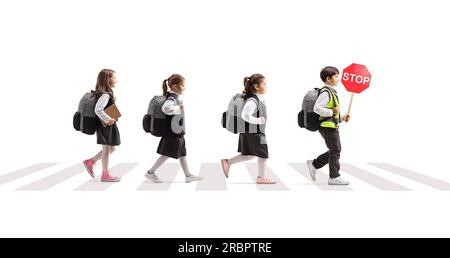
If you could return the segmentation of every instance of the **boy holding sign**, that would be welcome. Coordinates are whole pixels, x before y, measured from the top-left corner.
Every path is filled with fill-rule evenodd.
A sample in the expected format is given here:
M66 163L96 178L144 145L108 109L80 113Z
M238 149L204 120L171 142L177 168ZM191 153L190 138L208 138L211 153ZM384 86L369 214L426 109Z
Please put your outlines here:
M337 86L339 82L339 69L329 66L321 70L320 76L325 85L321 90L314 107L314 112L320 116L320 126L319 131L322 137L324 138L328 151L322 154L313 160L308 160L307 164L312 180L315 181L317 169L321 168L327 164L329 164L329 174L328 185L347 185L350 183L339 175L340 165L339 161L341 149L341 145L339 133L339 123L343 121L348 122L350 118L348 114L342 117L341 117L340 112L339 101L336 90L332 88Z

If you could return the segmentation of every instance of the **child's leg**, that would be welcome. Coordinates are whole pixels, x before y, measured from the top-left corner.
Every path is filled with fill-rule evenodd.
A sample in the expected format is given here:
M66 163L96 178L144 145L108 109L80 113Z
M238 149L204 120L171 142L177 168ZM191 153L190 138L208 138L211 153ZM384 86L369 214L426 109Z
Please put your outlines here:
M96 162L101 159L102 155L102 151L99 152L94 156L90 159L93 160L95 161L93 162ZM116 149L116 147L114 146L109 146L110 148L110 154L114 152Z
M102 151L98 152L93 158L92 156L92 161L93 159L95 163L96 162L101 159Z
M256 182L258 184L276 184L276 181L266 177L266 167L267 159L265 158L258 158L258 162L257 160L258 166L258 176Z
M248 161L254 158L255 158L255 156L245 155L239 154L241 155L238 155L232 158L227 160L228 164L231 165L242 162Z
M180 164L184 173L186 177L189 177L191 175L188 167L187 161L185 156L179 158Z
M314 168L319 169L323 167L327 164L328 164L329 160L329 151L326 152L320 155L315 159L313 160L313 164Z
M329 163L329 151L326 152L320 155L315 159L314 159L312 163L315 169L319 169L323 167ZM319 131L321 135L324 139L327 146L328 148L328 144L327 141L328 135L327 130L331 130L330 129L324 128L320 128Z
M263 158L259 158L257 159L258 169L258 176L261 177L265 177L266 167L267 159Z
M329 139L327 143L327 145L330 151L329 152L329 160L330 178L336 178L340 176L339 172L340 168L340 163L339 161L340 157L341 147L339 131L337 130L332 130L330 133Z
M328 164L329 165L330 175L329 173L330 178L335 178L340 176L339 172L340 168L339 158L340 158L341 147L340 140L339 131L336 129L325 128L320 130L320 132L325 141L326 145L329 150L325 153L321 155L316 159L313 162L314 167L318 169Z
M110 154L114 151L115 148L112 146L106 145L102 145L102 152L101 157L102 161L102 165L103 173L102 171L101 181L104 182L119 182L120 180L120 178L115 176L112 176L109 172L109 158Z
M230 159L222 159L221 162L222 167L225 177L228 178L229 174L230 166L237 163L247 161L252 159L256 156L244 155L240 154Z
M179 158L181 166L185 175L185 182L188 183L196 181L202 180L202 177L194 175L191 174L188 167L186 156L184 156Z
M167 156L161 155L156 161L152 167L150 168L149 173L155 173L157 169L169 159L169 157Z
M109 163L109 157L111 150L111 146L106 145L102 145L101 159L102 161L102 169L104 172L108 171Z

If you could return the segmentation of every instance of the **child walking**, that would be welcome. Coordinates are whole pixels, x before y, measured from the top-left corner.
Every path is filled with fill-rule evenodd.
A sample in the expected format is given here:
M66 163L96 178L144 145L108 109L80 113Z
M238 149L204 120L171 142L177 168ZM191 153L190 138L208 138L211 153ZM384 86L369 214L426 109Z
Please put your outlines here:
M324 138L328 151L320 155L315 160L308 160L307 164L312 180L315 181L317 170L329 163L329 174L328 185L349 185L349 182L340 176L339 172L340 168L340 164L339 162L341 150L341 145L339 131L339 124L343 121L347 122L351 119L348 114L341 117L339 105L339 100L337 96L337 91L333 88L339 85L339 69L329 66L321 70L320 76L325 85L321 90L318 98L314 106L314 112L320 115L320 126L319 131L322 137Z
M221 163L225 177L228 178L231 165L241 162L248 161L256 157L257 157L258 171L257 184L274 184L277 182L265 176L266 174L266 164L269 156L265 133L265 127L267 116L266 107L264 97L266 90L266 86L265 77L260 74L253 74L252 76L244 78L244 89L243 93L245 102L241 116L241 117L245 122L245 128L256 127L256 132L240 133L239 136L238 150L241 154L229 159L222 159Z
M107 115L104 110L115 103L115 99L113 91L117 82L115 71L108 69L104 69L98 74L97 82L94 94L95 94L97 101L95 108L95 114L104 122L106 126L100 125L96 132L97 138L97 144L102 145L102 150L93 157L83 161L83 165L91 177L95 178L94 170L93 168L96 162L101 159L102 169L101 182L116 182L121 181L119 177L112 176L109 172L109 155L114 152L116 147L121 144L119 131L115 119Z
M184 135L185 134L184 113L184 106L181 97L185 89L185 81L184 77L178 74L173 74L167 79L163 81L162 87L164 96L166 96L166 100L162 106L162 110L167 116L168 122L170 125L169 133L161 138L157 151L157 153L161 155L150 169L144 176L155 183L161 183L161 181L155 173L162 164L170 158L179 159L183 171L185 175L185 182L188 183L201 180L201 177L191 174L189 170L186 158L186 147Z

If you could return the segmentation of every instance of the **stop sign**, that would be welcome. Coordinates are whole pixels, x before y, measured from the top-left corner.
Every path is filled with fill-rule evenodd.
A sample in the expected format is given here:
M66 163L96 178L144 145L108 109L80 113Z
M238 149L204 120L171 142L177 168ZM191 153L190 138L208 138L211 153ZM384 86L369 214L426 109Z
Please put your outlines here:
M356 64L354 63L349 66L343 70L341 82L349 92L356 93L360 93L369 87L371 79L371 75L370 73L364 65Z

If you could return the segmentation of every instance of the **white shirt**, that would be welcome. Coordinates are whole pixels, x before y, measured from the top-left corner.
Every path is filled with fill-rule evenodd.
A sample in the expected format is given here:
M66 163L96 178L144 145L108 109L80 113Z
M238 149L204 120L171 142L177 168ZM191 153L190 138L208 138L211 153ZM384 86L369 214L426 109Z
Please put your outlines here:
M112 118L105 113L104 110L109 101L110 97L111 96L107 93L104 93L97 101L94 111L97 116L105 123L108 123Z
M172 99L167 99L164 103L162 107L162 112L168 115L178 115L182 113L180 105L176 105L174 100ZM179 100L182 104L182 101L180 97L177 93L170 91L169 92L177 95L179 99Z
M265 120L263 117L256 117L252 115L257 111L258 105L257 101L253 98L252 98L248 101L247 101L243 108L242 115L241 113L241 118L245 121L252 124L264 124ZM259 101L265 103L265 101L262 95L260 94L254 94L258 97Z
M332 117L333 115L333 110L329 108L326 107L326 106L330 99L329 93L327 91L323 91L319 96L314 106L314 112L324 117ZM332 89L330 90L335 90L331 88L333 87L326 84L324 85L327 87Z

